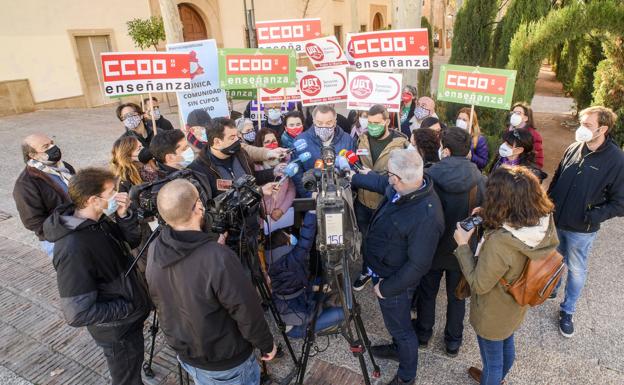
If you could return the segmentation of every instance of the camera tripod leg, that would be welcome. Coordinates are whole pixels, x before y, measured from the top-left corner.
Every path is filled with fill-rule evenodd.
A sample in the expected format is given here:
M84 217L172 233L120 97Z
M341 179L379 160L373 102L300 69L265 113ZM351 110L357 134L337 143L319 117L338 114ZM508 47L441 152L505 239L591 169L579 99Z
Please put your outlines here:
M359 305L354 298L353 314L353 318L356 331L358 335L359 340L363 342L364 348L368 353L371 362L373 366L372 378L379 378L381 375L380 368L376 362L371 350L371 342L367 335L361 316L361 310Z
M309 357L310 350L315 341L316 335L316 326L317 318L325 298L324 291L320 290L316 297L314 312L310 321L306 329L306 335L302 347L302 357L299 365L297 369L297 378L296 385L303 385L306 370ZM324 284L322 282L320 288L322 288Z
M345 339L349 344L352 354L357 357L360 365L363 378L366 385L370 385L371 384L366 363L364 357L364 352L366 349L362 342L363 340L361 331L357 321L357 315L353 308L345 308L344 299L344 294L341 287L337 289L341 292L340 297L343 302L343 309L345 309L348 315L345 321L344 325L341 329L341 333ZM352 321L358 338L356 339L351 328ZM353 297L353 307L357 307L357 303ZM373 365L378 372L378 368L373 360ZM375 371L372 376L375 376Z
M159 328L156 310L154 310L153 313L152 325L150 326L149 330L151 337L151 343L149 356L148 361L143 364L143 370L145 375L150 378L154 378L154 373L152 369L152 363L153 359L156 340L156 336Z

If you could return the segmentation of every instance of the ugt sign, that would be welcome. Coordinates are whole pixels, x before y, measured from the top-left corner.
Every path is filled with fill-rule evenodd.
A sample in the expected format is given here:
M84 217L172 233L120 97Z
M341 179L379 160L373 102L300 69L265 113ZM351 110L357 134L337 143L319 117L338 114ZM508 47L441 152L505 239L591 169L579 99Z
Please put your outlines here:
M481 67L474 67L450 65L441 65L438 95L439 100L464 104L503 109L509 109L511 105L516 75L516 71Z
M269 88L290 87L295 86L296 53L291 50L257 49L223 49L219 51L219 75L221 88L230 89Z
M301 54L305 50L303 42L313 39L320 37L321 33L321 22L318 17L313 19L300 19L282 20L264 21L256 22L256 28L258 44L259 48L294 49Z
M109 96L139 93L177 91L188 89L191 80L195 75L191 70L192 57L187 53L152 52L148 53L139 52L135 53L101 53L102 75L105 94Z

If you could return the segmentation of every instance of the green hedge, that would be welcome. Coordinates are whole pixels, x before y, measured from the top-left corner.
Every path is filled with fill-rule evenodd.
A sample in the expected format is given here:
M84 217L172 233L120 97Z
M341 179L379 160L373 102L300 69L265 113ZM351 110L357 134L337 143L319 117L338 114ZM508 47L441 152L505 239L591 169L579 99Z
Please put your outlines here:
M600 39L588 35L579 54L577 64L576 72L574 77L571 91L579 110L587 107L592 103L594 87L594 76L598 63L605 59L603 52L602 43Z
M618 116L618 121L611 133L620 146L624 146L624 48L623 37L607 33L607 37L603 44L604 53L606 58L598 64L594 78L594 84L593 105L602 105L611 108Z
M427 18L423 16L421 19L421 28L427 28L428 32L429 40L429 53L430 69L418 71L418 88L417 86L419 96L427 95L431 95L431 81L433 73L433 57L434 51L433 38L433 34L432 27Z
M459 64L473 66L487 66L490 62L491 43L494 22L499 4L498 0L467 0L459 10L456 17L453 30L452 54L449 60L449 64Z

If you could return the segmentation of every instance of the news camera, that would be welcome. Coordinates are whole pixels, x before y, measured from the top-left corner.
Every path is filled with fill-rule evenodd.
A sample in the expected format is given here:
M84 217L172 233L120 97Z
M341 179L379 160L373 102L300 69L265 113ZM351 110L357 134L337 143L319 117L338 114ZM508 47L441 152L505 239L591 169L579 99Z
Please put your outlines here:
M244 219L258 212L262 198L262 194L257 185L254 177L250 175L244 175L233 182L232 187L212 200L209 205L205 206L208 214L212 220L212 232L221 233L234 230L239 231L244 224Z

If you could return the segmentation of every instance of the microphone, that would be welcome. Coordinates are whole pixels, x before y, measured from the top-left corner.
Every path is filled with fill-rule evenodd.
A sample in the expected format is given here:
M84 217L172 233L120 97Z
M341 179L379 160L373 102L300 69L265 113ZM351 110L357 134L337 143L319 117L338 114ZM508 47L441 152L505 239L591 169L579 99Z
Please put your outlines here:
M281 186L288 178L291 178L297 174L299 170L299 166L296 162L292 162L287 165L283 171L283 175L278 182L277 187Z
M338 170L342 172L346 171L350 171L351 169L349 162L344 156L339 155L336 159L335 165Z
M363 167L360 162L358 157L354 152L350 151L346 151L344 155L350 165L354 167L356 170L361 171Z
M307 161L311 158L311 153L309 152L303 152L295 159L290 162L291 163L299 162L303 163Z
M307 142L303 139L299 139L293 142L293 148L290 149L285 153L289 155L296 151L301 151L305 150L308 146Z
M314 169L316 169L323 170L325 167L324 161L321 159L317 159L314 164Z

